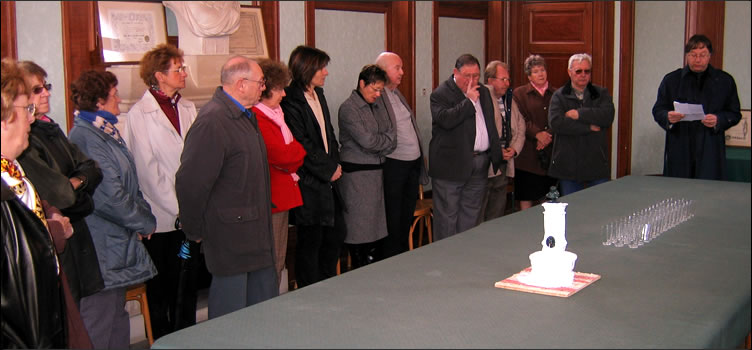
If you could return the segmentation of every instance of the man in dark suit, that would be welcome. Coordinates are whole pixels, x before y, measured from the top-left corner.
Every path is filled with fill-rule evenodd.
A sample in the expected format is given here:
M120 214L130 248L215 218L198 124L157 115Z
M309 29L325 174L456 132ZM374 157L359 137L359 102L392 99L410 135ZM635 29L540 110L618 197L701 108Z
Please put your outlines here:
M384 87L384 91L376 102L384 105L397 132L397 145L393 152L386 156L383 166L384 195L388 236L384 238L381 248L382 259L393 256L409 250L409 230L413 220L413 216L418 198L419 184L428 185L427 168L416 119L412 110L398 88L404 73L400 56L391 52L383 52L376 58L376 64L386 71L388 80Z
M270 178L265 145L259 130L255 114L249 109L256 103L265 87L263 72L256 62L242 56L233 56L221 68L221 86L216 89L212 98L201 110L187 134L175 183L182 227L188 240L203 241L207 267L212 276L208 304L208 314L211 319L277 296L279 287L275 267L271 207Z
M467 230L475 226L481 213L482 200L484 196L490 162L495 173L501 165L502 157L499 136L495 126L493 101L489 91L485 86L478 84L480 77L480 65L478 59L469 54L463 54L456 61L453 75L432 92L430 99L432 119L432 139L429 146L430 165L429 174L433 179L432 183L434 210L434 239L439 240Z

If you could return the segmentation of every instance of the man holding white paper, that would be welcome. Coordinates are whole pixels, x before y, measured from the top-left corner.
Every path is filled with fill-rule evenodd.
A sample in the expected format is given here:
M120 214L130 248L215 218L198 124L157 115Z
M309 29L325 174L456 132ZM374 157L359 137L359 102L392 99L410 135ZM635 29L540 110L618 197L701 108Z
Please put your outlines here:
M724 180L726 176L725 131L739 122L741 118L740 105L735 82L731 75L709 64L713 49L710 41L705 35L697 34L690 38L685 47L686 66L665 75L660 85L656 101L652 110L655 121L666 131L663 176Z

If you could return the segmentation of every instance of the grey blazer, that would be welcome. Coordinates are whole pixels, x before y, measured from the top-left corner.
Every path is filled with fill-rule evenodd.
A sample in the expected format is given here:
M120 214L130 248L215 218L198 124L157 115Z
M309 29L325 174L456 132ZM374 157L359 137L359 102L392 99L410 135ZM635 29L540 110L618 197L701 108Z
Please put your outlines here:
M366 102L357 90L353 90L349 98L343 102L338 112L339 139L341 144L340 153L341 161L359 164L379 164L383 163L385 155L391 153L396 147L396 125L390 118L384 105L377 103L371 105Z

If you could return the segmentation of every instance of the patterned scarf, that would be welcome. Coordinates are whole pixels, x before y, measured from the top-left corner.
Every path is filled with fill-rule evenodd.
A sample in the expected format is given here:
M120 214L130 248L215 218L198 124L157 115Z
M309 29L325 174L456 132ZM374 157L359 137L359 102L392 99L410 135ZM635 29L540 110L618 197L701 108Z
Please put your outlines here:
M124 142L120 135L118 130L115 125L118 121L117 117L112 113L102 110L94 112L81 110L74 113L78 117L89 122L93 125L112 137L122 145Z
M25 174L19 163L15 160L10 160L4 157L0 158L0 168L2 172L2 178L14 192L15 194L43 223L47 227L47 222L41 202L37 192L34 187L25 175Z

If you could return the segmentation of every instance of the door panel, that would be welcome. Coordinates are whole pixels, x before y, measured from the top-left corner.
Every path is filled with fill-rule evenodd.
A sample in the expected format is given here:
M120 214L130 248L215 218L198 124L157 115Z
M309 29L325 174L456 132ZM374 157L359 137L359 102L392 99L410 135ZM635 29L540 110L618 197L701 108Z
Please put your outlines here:
M518 61L521 66L528 55L532 53L541 55L546 61L549 81L552 86L560 87L568 80L567 69L567 61L571 54L585 52L592 54L593 23L592 18L592 3L587 2L569 3L539 3L524 3L521 7L522 16L521 37L522 50ZM516 69L518 86L524 84L527 80L522 69Z
M524 60L531 54L539 54L546 60L549 84L557 89L568 81L567 67L569 57L576 53L589 53L593 59L592 83L605 87L613 94L613 1L551 2L527 1L525 2L510 2L510 28L521 28L516 31L510 31L510 39L513 86L517 87L529 83L523 70ZM609 162L611 155L611 129L608 130Z

